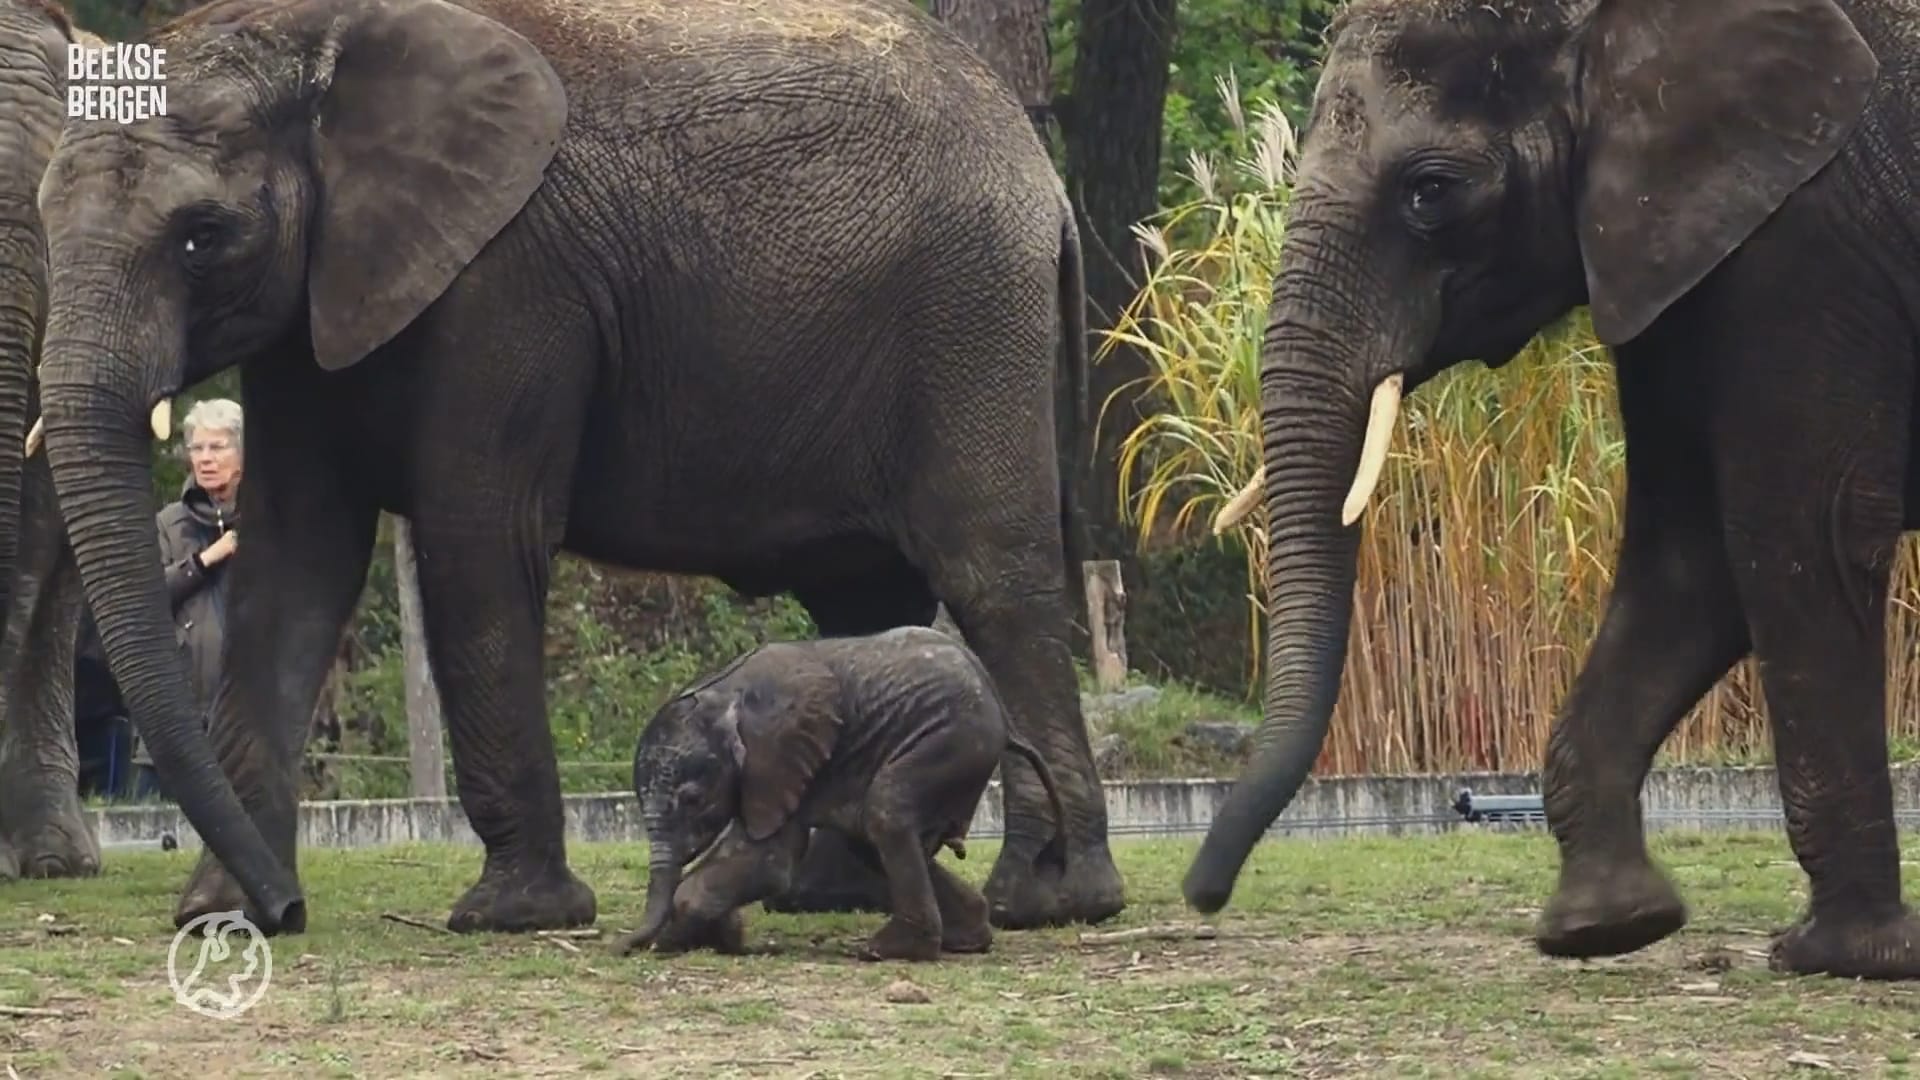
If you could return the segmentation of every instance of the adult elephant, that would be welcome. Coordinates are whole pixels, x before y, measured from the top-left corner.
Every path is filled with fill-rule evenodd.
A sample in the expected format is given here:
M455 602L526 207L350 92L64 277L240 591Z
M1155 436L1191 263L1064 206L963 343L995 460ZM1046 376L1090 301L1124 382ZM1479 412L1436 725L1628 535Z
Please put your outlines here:
M77 791L78 761L73 724L73 650L80 609L80 587L45 457L24 453L33 396L33 372L46 306L45 244L35 198L65 115L66 53L69 43L101 44L98 38L75 27L67 13L51 0L0 0L0 621L0 878L90 876L100 869L100 848L81 810Z
M1022 109L970 49L905 0L725 0L690 6L639 0L216 0L148 37L167 50L167 117L125 123L69 121L41 192L52 268L43 382L46 444L84 585L113 667L163 776L210 847L176 908L176 922L241 902L268 932L300 930L306 911L295 873L295 777L308 714L364 580L380 509L412 520L432 663L447 712L462 808L485 845L485 867L448 918L455 930L555 928L596 918L595 894L570 871L542 675L543 608L555 549L628 566L713 575L748 593L792 590L830 633L930 621L942 600L1064 786L1071 842L1065 867L1039 858L1053 829L1044 791L1024 761L1006 758L1008 839L986 889L997 926L1108 918L1124 906L1069 656L1065 550L1078 519L1056 456L1055 331L1064 323L1076 418L1084 409L1084 305L1078 238L1062 185ZM201 734L167 630L145 459L148 408L183 386L237 364L247 407L244 552L233 568L227 673L214 705L212 749Z
M1470 357L1504 364L1542 327L1582 303L1614 356L1629 456L1624 540L1605 620L1551 734L1544 779L1548 817L1562 855L1559 882L1535 932L1539 950L1566 957L1638 950L1683 926L1687 909L1647 852L1638 795L1655 751L1700 696L1750 651L1761 663L1790 841L1811 884L1808 913L1772 947L1776 970L1849 976L1920 977L1920 922L1903 900L1885 740L1884 616L1897 540L1920 521L1920 465L1913 446L1920 319L1920 5L1911 0L1583 0L1439 4L1356 0L1337 21L1305 140L1262 359L1263 475L1272 610L1265 715L1255 756L1207 835L1183 885L1189 903L1206 912L1224 906L1248 850L1301 786L1324 740L1346 652L1360 514L1379 472L1401 392Z

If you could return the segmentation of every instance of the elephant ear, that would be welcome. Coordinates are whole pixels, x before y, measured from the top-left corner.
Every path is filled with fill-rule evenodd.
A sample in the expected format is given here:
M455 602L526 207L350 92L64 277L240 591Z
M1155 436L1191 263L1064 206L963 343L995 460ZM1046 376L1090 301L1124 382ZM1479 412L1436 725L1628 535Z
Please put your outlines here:
M742 758L740 818L750 840L762 841L779 831L796 812L811 782L832 752L842 725L830 683L823 679L804 679L790 689L784 682L777 700L760 687L750 685L737 692L727 709L728 722L737 727Z
M1863 110L1879 68L1875 55L1834 0L1600 0L1580 43L1583 176L1578 177L1577 224L1595 333L1609 346L1633 339L1712 270L1833 157Z
M542 182L557 148L567 116L567 97L556 72L531 43L499 22L441 0L366 0L329 33L319 58L313 148L319 203L311 237L308 272L310 322L315 359L327 371L348 367L396 336L443 293L458 273L515 217Z

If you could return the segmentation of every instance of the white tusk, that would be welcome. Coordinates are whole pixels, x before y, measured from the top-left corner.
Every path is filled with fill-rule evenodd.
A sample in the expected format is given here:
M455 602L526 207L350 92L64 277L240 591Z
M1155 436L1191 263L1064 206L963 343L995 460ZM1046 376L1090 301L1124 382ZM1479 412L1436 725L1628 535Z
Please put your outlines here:
M31 458L37 451L44 440L44 419L37 417L26 436L24 447L24 457Z
M1219 536L1239 521L1257 504L1264 484L1264 463L1256 470L1246 485L1235 494L1215 516L1212 523L1212 533Z
M1381 382L1374 390L1370 404L1368 421L1355 477L1342 509L1342 525L1352 525L1364 511L1381 475L1389 448L1399 408L1404 376L1397 372Z
M164 441L170 437L172 404L170 398L163 398L154 405L150 418L150 423L153 434L158 439Z

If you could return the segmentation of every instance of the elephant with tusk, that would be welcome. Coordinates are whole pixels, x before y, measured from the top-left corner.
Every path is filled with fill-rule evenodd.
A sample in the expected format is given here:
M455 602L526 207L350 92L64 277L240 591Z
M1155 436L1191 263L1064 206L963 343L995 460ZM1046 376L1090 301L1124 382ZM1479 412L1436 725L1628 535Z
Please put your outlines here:
M1056 822L1034 766L1014 752L1003 755L1008 836L983 891L998 928L1105 921L1126 906L1069 654L1069 574L1081 555L1087 345L1081 239L1064 187L1022 106L975 53L909 0L215 0L145 36L167 55L168 116L130 122L69 120L40 189L50 266L42 380L43 444L101 639L162 780L208 845L174 908L175 923L240 906L267 933L300 931L308 911L297 873L295 775L312 708L364 582L381 511L411 520L432 666L446 710L461 803L485 856L447 921L457 931L517 931L592 923L597 899L570 868L542 669L541 626L556 551L637 569L713 576L750 595L792 593L829 637L930 622L943 603L997 683L1012 721L1058 779L1070 860L1046 859ZM181 388L237 367L247 408L246 554L232 567L226 673L204 733L170 640L141 421Z
M38 419L28 428L39 394L34 378L47 308L47 271L37 198L64 119L69 43L100 47L107 43L79 27L55 0L0 0L0 436L7 445L0 446L0 878L92 876L101 868L101 852L77 796L79 759L74 722L74 646L81 613L81 589L47 461L38 455L45 426Z
M1400 399L1455 363L1505 364L1542 329L1584 304L1613 359L1628 450L1624 540L1603 624L1551 731L1543 779L1561 875L1533 934L1539 951L1560 957L1630 953L1676 932L1687 920L1686 904L1646 850L1639 791L1656 752L1700 697L1744 656L1759 659L1790 840L1811 888L1805 916L1774 943L1771 964L1784 972L1920 979L1920 919L1903 896L1886 741L1886 625L1891 568L1902 533L1920 524L1920 99L1920 2L1901 0L1352 0L1336 18L1301 151L1261 357L1263 467L1214 519L1224 531L1264 502L1269 612L1264 717L1249 764L1215 819L1182 885L1189 903L1207 913L1226 905L1253 845L1294 797L1320 755L1338 694L1350 628L1361 516L1380 474Z

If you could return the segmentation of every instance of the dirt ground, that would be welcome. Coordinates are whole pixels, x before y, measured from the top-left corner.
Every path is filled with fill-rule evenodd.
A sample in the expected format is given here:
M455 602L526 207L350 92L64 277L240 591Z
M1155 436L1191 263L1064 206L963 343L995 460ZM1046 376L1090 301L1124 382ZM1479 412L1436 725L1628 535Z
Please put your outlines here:
M1779 835L1657 837L1657 854L1693 905L1694 923L1673 938L1633 956L1582 964L1536 954L1526 932L1552 881L1554 850L1542 834L1268 842L1257 855L1224 917L1203 923L1179 905L1177 888L1192 842L1116 841L1131 908L1109 926L1000 934L992 953L922 965L861 963L853 950L883 917L748 915L752 956L613 957L606 943L637 918L644 890L644 848L586 844L572 853L576 869L600 894L599 926L576 936L455 936L438 926L479 863L474 849L424 846L368 852L306 852L302 867L314 923L307 934L273 940L270 983L254 1008L233 1020L198 1016L175 1002L166 972L172 898L191 860L186 854L113 855L102 878L83 882L19 882L0 887L0 1060L13 1076L411 1076L604 1074L659 1077L1620 1076L1904 1075L1920 1045L1920 987L1776 976L1766 970L1767 933L1797 912L1805 886ZM978 843L955 869L977 882L991 865L993 844ZM183 973L198 949L191 940L180 951ZM239 971L237 953L207 970Z

